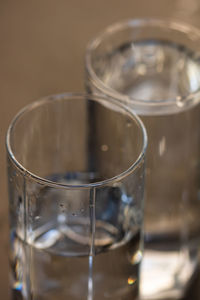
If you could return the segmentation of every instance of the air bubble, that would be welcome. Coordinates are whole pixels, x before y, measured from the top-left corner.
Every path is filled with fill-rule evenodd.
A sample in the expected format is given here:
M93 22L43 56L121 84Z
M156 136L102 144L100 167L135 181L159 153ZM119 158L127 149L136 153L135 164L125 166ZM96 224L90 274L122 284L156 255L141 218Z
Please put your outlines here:
M108 145L104 144L105 145L101 145L101 150L104 152L108 151L109 148Z
M126 125L129 129L131 126L131 121L127 121L126 124Z

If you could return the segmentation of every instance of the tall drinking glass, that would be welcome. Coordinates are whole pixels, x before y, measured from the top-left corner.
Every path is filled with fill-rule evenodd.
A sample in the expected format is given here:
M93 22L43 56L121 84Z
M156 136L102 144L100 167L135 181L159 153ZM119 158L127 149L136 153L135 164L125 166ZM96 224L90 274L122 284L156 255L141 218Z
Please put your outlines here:
M130 107L135 112L140 115L146 127L149 138L149 145L147 153L147 184L145 212L145 244L144 259L142 265L141 296L146 299L180 298L183 294L196 270L198 259L198 253L200 242L200 107L200 34L199 30L188 25L166 20L152 19L135 19L112 25L94 39L88 46L86 54L86 84L89 92L103 94L114 98Z
M102 97L77 94L62 94L48 97L27 106L14 118L8 130L7 137L8 171L10 202L10 232L11 252L10 256L12 299L57 300L94 300L111 299L115 300L128 299L137 299L139 279L139 270L142 254L143 196L144 186L144 165L147 140L145 129L139 118L129 109L113 100Z

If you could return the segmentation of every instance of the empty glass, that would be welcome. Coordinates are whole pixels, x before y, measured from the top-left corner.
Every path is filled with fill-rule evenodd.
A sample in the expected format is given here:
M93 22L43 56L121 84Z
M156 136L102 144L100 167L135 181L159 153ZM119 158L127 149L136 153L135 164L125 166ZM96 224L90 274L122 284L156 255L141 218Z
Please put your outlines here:
M142 253L143 196L144 186L144 164L147 139L144 127L139 118L128 108L108 98L78 94L64 94L48 97L33 103L24 108L13 120L8 130L7 137L8 171L10 202L10 234L11 252L10 256L12 299L62 300L137 299L139 279L139 269Z
M197 267L200 236L200 110L200 34L199 30L188 25L167 20L151 19L137 19L115 24L109 27L95 38L88 46L86 54L86 84L88 92L108 95L127 105L134 111L140 115L147 129L149 140L149 145L147 153L147 184L145 214L145 250L144 260L142 265L141 296L148 299L173 298L180 298L184 292Z

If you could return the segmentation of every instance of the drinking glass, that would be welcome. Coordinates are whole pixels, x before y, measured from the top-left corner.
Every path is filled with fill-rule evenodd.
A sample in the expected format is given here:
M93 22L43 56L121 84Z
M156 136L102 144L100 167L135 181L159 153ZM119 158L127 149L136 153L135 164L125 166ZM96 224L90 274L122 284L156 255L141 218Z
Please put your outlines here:
M200 237L200 110L200 34L199 30L188 25L169 20L151 19L134 19L111 25L89 43L86 53L86 87L89 93L103 94L114 98L128 106L140 116L146 126L149 139L147 155L146 201L145 208L145 249L141 272L141 297L145 299L174 299L182 297L197 268Z
M145 152L147 144L147 138L144 126L140 120L131 110L111 99L103 97L80 94L67 94L50 96L30 104L19 112L12 122L8 130L6 142L8 159L8 176L10 200L10 237L11 251L10 255L12 299L62 300L137 299L139 279L139 270L142 254L142 240Z

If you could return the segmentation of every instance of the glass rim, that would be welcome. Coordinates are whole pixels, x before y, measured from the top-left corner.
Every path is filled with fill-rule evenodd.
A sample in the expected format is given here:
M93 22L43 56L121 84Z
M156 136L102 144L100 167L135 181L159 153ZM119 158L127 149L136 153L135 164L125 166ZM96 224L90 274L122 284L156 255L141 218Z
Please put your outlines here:
M89 79L99 91L101 91L107 96L115 98L121 102L131 105L135 104L141 107L144 106L153 107L157 106L163 107L170 106L174 106L178 109L183 110L183 104L185 100L187 104L191 102L195 104L199 102L200 92L200 87L194 92L189 93L188 95L184 96L177 94L177 96L173 98L163 98L156 100L143 99L130 97L119 92L105 84L103 82L96 74L94 70L92 65L91 58L93 52L104 39L122 30L129 28L135 28L145 26L156 26L165 30L174 30L183 34L191 40L200 42L200 29L192 25L178 20L174 20L170 18L159 18L154 17L150 18L142 18L128 19L117 22L112 24L108 26L98 34L91 40L89 42L86 48L85 57L85 62L86 70L90 76Z
M91 94L81 93L68 93L56 94L43 97L23 107L14 117L11 121L6 134L6 147L7 153L9 157L14 164L17 169L25 176L41 184L56 188L71 189L77 189L92 188L104 186L113 183L122 179L134 171L144 158L147 147L147 134L146 129L143 123L139 117L129 108L127 106L116 100L105 96ZM142 144L139 155L137 157L128 169L110 178L92 183L82 184L69 184L61 183L43 178L28 170L18 161L12 148L11 143L11 134L15 127L15 123L25 114L45 104L54 101L74 99L73 100L87 99L101 103L105 102L109 102L123 110L138 126L142 134Z

